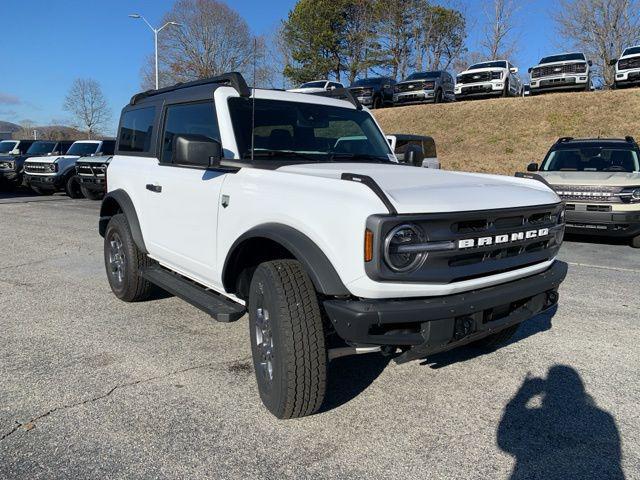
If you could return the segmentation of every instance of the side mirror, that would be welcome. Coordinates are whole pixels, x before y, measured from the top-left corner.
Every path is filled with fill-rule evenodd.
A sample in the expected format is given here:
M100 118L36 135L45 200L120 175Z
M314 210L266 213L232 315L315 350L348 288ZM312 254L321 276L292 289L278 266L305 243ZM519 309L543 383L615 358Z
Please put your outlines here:
M11 155L19 155L20 153L19 149L15 149L8 153Z
M222 155L222 146L220 142L203 135L193 134L184 134L175 136L173 140L174 144L173 164L192 166L204 168L219 166Z
M518 73L519 69L516 67L512 67L510 70L510 72L515 74Z
M421 167L424 159L424 151L420 146L416 145L408 145L404 153L404 159L403 163L414 166Z
M587 62L589 66L593 66L593 64L592 60L590 60Z
M618 60L616 59L612 59L609 61L609 65L614 66L615 66Z
M539 166L538 163L532 162L527 165L527 171L532 172L536 172L539 170Z
M533 69L534 68L530 67L528 69L528 73L531 73Z
M336 87L332 85L332 86L329 87L329 90L333 91L334 89L335 91Z

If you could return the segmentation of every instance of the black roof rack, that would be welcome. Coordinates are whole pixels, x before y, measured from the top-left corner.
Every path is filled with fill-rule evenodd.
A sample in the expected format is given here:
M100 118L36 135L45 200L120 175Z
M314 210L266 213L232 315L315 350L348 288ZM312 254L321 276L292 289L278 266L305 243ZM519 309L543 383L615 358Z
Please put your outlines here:
M322 96L332 98L340 99L348 101L354 105L358 111L363 109L362 105L352 93L349 89L345 88L337 88L332 90L312 93L314 95Z
M574 137L561 137L555 142L557 143L561 143L568 142L574 140Z
M637 143L633 136L625 136L625 141L629 143Z
M210 84L218 84L227 85L235 88L242 97L249 97L251 94L249 87L241 74L237 72L230 72L219 76L201 79L189 82L180 83L167 87L156 90L150 90L136 94L130 99L130 105L134 105L141 100L148 97L153 96L186 88Z

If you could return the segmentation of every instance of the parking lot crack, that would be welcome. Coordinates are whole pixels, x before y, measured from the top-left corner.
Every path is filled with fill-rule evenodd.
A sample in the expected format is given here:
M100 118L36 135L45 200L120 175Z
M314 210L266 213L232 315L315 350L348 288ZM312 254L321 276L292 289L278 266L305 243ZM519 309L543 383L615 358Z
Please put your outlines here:
M176 375L196 370L210 368L219 362L210 362L176 370L163 374L123 383L116 385L109 389L106 393L83 400L55 407L43 413L32 418L26 422L17 422L13 428L0 436L0 441L3 441L23 427L28 431L32 429L38 421L43 419L59 411L65 410L88 404L105 399L118 390L143 384L170 377Z

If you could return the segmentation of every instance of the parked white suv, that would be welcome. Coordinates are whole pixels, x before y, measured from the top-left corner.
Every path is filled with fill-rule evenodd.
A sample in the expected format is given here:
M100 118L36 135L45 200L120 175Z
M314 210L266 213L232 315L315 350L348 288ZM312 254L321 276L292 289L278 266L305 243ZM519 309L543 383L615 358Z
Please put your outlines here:
M108 155L113 154L115 144L114 140L84 140L74 142L64 155L55 155L29 158L24 164L25 182L35 192L42 195L50 195L58 191L64 191L72 198L83 198L81 184L76 174L76 161L82 157L94 155Z
M523 85L518 73L518 68L514 66L509 62L505 60L496 60L479 63L470 66L464 71L458 74L456 78L455 95L457 99L476 96L521 96Z
M547 91L562 90L572 90L591 91L591 71L592 61L587 59L583 53L564 53L541 58L539 64L529 69L530 77L530 95Z
M315 93L328 92L333 90L342 89L344 88L343 84L327 80L318 80L305 83L296 88L287 90L287 91L298 93Z
M640 46L634 46L625 49L619 59L615 59L610 62L611 65L615 65L615 75L614 86L618 88L640 84Z
M252 355L260 395L267 408L280 419L315 413L324 401L328 361L343 355L381 350L403 362L473 342L493 345L513 335L519 323L557 304L557 289L566 274L566 264L555 261L564 233L563 203L551 189L538 181L476 174L462 174L399 164L373 116L348 94L348 100L262 89L251 91L240 74L231 74L135 95L121 113L116 151L107 171L108 192L101 206L99 232L104 238L104 258L109 283L115 295L126 302L148 298L154 284L182 298L222 322L238 320L248 312Z

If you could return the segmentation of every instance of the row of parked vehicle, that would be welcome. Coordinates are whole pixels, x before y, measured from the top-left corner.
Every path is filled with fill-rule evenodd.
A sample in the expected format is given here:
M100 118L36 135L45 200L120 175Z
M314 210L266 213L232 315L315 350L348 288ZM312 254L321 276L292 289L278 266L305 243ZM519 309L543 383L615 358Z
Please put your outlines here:
M12 190L21 186L27 186L40 195L51 195L62 190L71 198L86 198L97 200L102 198L106 189L105 176L106 168L114 152L115 140L105 140L57 141L41 140L0 140L0 190Z
M439 103L475 97L510 96L524 96L559 90L588 91L594 89L592 79L592 63L582 52L561 54L543 57L536 66L529 68L530 82L525 85L519 74L519 69L507 60L495 60L473 64L455 77L446 71L436 71L416 72L399 82L390 77L375 77L356 80L348 88L361 103L371 108L424 103ZM625 49L621 58L610 61L616 68L614 88L636 85L640 83L640 45ZM316 93L344 88L341 83L327 80L318 80L305 83L289 91L305 93Z

